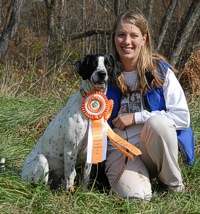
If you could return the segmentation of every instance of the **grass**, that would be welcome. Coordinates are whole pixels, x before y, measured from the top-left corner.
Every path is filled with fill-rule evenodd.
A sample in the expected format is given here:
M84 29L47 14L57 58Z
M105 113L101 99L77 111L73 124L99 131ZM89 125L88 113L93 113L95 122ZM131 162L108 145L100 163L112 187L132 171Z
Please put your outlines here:
M180 164L182 171L185 184L187 189L185 193L169 195L168 197L162 195L152 202L148 203L144 201L131 201L124 199L120 199L112 195L112 196L105 193L101 193L93 189L85 191L80 185L74 195L70 195L62 189L55 191L51 191L48 186L44 186L41 182L37 187L33 187L29 184L20 180L20 174L22 165L24 160L43 132L49 122L64 105L67 100L57 100L59 99L45 100L39 99L35 97L26 96L20 97L2 96L0 104L0 157L6 157L5 167L0 172L0 213L13 213L17 214L30 213L71 213L92 214L96 213L101 214L112 214L124 213L128 214L137 213L161 213L159 214L182 213L193 214L200 213L199 209L200 205L200 172L199 168L200 164L200 160L199 156L200 152L200 100L191 100L189 104L191 112L191 120L195 135L195 151L196 161L194 165L185 169L180 159Z

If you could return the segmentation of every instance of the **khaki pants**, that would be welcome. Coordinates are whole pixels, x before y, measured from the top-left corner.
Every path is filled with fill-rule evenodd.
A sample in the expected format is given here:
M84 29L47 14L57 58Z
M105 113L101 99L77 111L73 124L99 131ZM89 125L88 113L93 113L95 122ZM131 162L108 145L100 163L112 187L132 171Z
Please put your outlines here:
M116 184L113 189L114 189L114 193L124 198L138 198L148 200L150 199L152 195L150 179L157 177L160 181L169 186L182 186L182 179L180 169L178 163L178 145L175 127L172 122L168 119L161 116L153 116L143 125L139 141L137 145L140 149L142 151L142 155L138 156L133 161L129 159L126 165L125 162L125 156L116 148L110 143L108 145L108 150L106 164L106 173L111 186L116 182ZM116 131L121 137L125 138L126 131ZM122 172L121 178L117 178L120 172ZM128 139L129 142L134 142L134 139Z

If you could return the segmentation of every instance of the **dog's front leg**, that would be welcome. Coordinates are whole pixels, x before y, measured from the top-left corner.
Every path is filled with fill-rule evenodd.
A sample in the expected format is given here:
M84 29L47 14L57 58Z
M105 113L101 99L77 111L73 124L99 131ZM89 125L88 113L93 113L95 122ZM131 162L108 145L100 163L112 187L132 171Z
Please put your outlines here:
M77 149L76 149L69 151L69 149L65 147L64 150L64 168L65 182L65 186L67 191L71 189L73 187L75 178L76 176L76 172L75 168L77 156Z
M92 165L91 163L85 163L83 175L83 184L85 189L87 189L89 184L90 176Z

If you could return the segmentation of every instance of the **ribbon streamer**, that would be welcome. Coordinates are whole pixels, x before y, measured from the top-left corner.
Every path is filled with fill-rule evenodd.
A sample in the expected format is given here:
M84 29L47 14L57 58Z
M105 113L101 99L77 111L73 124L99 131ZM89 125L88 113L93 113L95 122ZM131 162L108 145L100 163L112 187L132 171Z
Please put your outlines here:
M134 155L138 156L138 155L142 154L140 150L127 141L122 138L113 131L110 127L107 121L111 114L114 105L113 100L108 100L105 94L100 91L92 91L85 96L82 102L82 110L85 115L89 118L89 129L88 136L87 159L87 163L98 163L103 161L106 159L107 143L107 136L114 146L120 150L124 154L131 159L134 160Z

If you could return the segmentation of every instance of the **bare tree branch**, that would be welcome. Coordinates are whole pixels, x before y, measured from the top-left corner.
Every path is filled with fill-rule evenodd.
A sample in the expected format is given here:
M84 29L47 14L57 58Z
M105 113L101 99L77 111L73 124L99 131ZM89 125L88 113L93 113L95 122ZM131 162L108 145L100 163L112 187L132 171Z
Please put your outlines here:
M174 67L177 63L182 51L187 43L188 40L190 35L191 35L195 25L200 16L200 0L193 0L189 8L184 20L182 20L182 23L177 35L177 40L176 38L174 50L170 58L170 62Z
M129 0L125 0L125 6L128 11L130 8L130 1Z
M120 11L120 0L114 0L114 6L115 16L117 17L119 15Z
M81 32L69 35L68 38L71 38L69 39L73 40L89 37L95 35L101 34L102 35L111 35L111 31L110 30L98 29L93 29L83 32Z
M114 10L112 6L107 2L109 1L103 0L104 1L100 0L98 2L100 3L103 8L107 11L106 7L108 7L110 11L114 12Z
M48 34L52 37L54 37L56 33L55 32L55 25L54 14L53 12L55 8L56 1L54 0L44 0L47 10L47 24Z
M0 37L0 58L2 58L5 54L7 50L10 39L11 40L15 33L17 29L20 17L20 13L23 2L23 0L13 0L10 4L8 10L8 16L7 14L8 19L6 25L5 25Z
M170 0L169 4L166 11L162 21L158 36L157 45L156 49L157 49L158 53L160 51L162 44L165 38L165 37L169 24L170 23L173 12L178 2L178 0Z
M146 8L146 15L148 22L149 26L153 25L152 24L151 21L152 23L152 13L154 0L149 0Z

